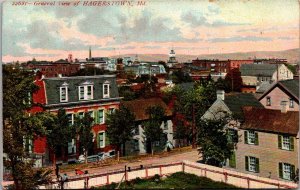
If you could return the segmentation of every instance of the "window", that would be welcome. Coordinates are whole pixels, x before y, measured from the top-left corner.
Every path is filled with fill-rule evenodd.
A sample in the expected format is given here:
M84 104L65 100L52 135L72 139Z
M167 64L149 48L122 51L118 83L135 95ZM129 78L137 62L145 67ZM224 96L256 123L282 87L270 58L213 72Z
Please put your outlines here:
M99 124L103 124L104 122L104 110L102 109L103 110L99 110L98 113L98 118Z
M259 159L251 156L246 156L245 159L245 165L246 171L254 172L259 173Z
M244 131L244 136L245 144L259 145L258 144L258 133L254 131Z
M68 114L67 115L69 127L70 126L74 124L74 115L70 113Z
M168 130L168 122L166 121L164 121L164 130Z
M233 143L237 143L238 141L238 135L237 130L233 129L228 129L228 141Z
M79 86L79 100L84 100L84 87L83 86Z
M290 108L294 108L294 103L293 99L290 99L289 102L289 106Z
M75 139L72 139L71 142L68 142L68 154L72 154L71 155L76 153L76 148Z
M109 84L103 84L103 98L109 98L110 97L109 92Z
M93 117L93 125L95 121L94 111L89 111L88 114L89 114L92 119Z
M87 85L83 86L79 86L79 100L89 100L93 99L93 85Z
M108 109L109 114L111 114L115 112L115 108L109 108L109 111Z
M295 166L287 163L279 163L279 177L283 179L289 180L293 180L295 176Z
M281 149L285 150L289 150L293 151L294 149L294 138L292 136L278 135L278 147Z
M84 112L80 112L78 113L79 119L82 119L84 116Z
M105 132L101 132L97 135L99 136L99 139L98 144L99 142L98 146L99 144L99 148L104 148L105 146Z
M267 101L266 105L269 106L271 106L271 97L267 97Z
M24 137L23 138L23 146L26 152L31 153L32 153L33 149L33 142L32 138L26 137L28 138Z

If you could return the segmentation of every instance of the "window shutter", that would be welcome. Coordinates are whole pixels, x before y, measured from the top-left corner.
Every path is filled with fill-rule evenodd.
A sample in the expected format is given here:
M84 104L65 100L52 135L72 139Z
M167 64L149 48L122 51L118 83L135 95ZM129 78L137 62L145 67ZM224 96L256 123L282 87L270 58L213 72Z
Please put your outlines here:
M245 167L246 171L249 171L249 160L248 162L249 158L248 156L245 156Z
M283 170L282 169L283 165L280 161L279 166L279 177L282 178L283 178Z
M278 148L282 149L282 136L280 135L278 135Z
M258 145L259 143L258 134L259 133L255 132L255 145Z
M292 181L295 177L295 166L293 165L291 165L291 179Z
M248 131L244 131L244 140L245 144L248 144Z
M234 138L233 142L236 143L238 143L238 131L236 130L234 130Z
M290 150L292 150L293 152L294 148L294 137L290 136Z
M256 158L256 172L259 173L259 160L260 159Z
M98 124L99 122L98 114L98 110L96 110L95 112L94 110L95 123Z
M110 143L109 139L107 135L107 132L105 132L105 146L108 146Z
M232 153L229 160L229 166L233 168L237 167L236 166L236 163L235 152L232 152Z

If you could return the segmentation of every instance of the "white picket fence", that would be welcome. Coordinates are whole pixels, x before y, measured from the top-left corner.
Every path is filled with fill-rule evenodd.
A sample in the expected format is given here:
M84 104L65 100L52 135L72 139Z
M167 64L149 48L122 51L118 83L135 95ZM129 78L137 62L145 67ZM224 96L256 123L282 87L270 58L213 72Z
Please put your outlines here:
M221 168L216 167L204 164L196 163L187 161L173 163L157 165L149 165L142 167L144 168L138 167L132 168L125 173L124 169L118 170L110 171L103 173L88 174L84 175L69 177L68 181L63 184L64 189L78 189L89 188L93 186L100 186L107 185L113 182L116 183L120 182L124 177L126 181L127 180L131 180L137 178L147 178L153 176L157 174L161 176L178 172L184 172L194 174L200 176L204 176L213 180L223 182L234 185L238 187L245 188L297 188L298 184L291 182L289 182L271 179L243 173ZM40 186L40 189L56 189L60 188L58 182L53 184L44 186Z

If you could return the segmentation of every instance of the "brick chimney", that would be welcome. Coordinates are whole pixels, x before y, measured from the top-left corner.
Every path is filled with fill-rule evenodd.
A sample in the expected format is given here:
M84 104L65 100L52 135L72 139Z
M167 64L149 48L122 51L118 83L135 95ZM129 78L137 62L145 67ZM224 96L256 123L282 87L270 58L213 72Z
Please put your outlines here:
M225 91L223 90L217 90L216 94L217 92L217 99L224 100L225 100Z
M281 113L287 113L288 107L288 101L281 101L280 106L281 104Z

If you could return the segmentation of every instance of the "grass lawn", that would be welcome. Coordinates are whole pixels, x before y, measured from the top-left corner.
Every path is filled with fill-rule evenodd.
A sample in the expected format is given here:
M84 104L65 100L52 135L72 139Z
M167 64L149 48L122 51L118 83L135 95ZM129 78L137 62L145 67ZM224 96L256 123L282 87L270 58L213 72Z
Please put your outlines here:
M185 189L214 188L220 189L237 188L236 186L231 185L221 182L217 182L205 177L200 177L193 174L190 174L181 172L177 172L165 178L161 178L157 175L149 179L142 179L138 178L131 181L125 182L124 182L120 185L120 189L153 189L157 188L164 189L176 189L180 188L181 189ZM107 186L100 187L97 189L115 189L118 185L119 184L113 183Z

